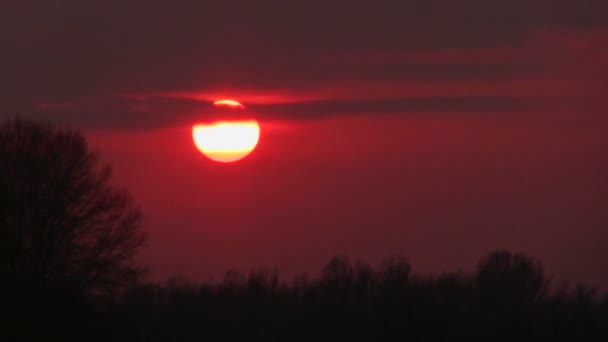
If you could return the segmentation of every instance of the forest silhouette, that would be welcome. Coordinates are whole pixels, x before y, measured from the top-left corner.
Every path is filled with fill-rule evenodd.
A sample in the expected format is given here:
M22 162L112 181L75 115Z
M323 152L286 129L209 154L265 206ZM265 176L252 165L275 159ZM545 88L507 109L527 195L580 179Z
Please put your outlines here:
M247 274L228 270L222 282L216 283L193 283L177 278L161 283L147 282L142 277L143 267L135 263L136 252L145 240L139 209L126 191L112 185L110 166L101 163L96 152L90 150L80 132L30 120L16 119L0 123L0 288L3 318L0 328L0 341L52 339L106 341L442 341L465 340L504 341L608 341L608 295L586 286L558 286L545 274L541 262L529 256L504 250L494 251L481 259L475 271L427 275L416 274L405 257L391 255L375 267L361 261L351 261L344 256L332 258L317 277L300 276L288 281L280 278L278 272L255 272Z

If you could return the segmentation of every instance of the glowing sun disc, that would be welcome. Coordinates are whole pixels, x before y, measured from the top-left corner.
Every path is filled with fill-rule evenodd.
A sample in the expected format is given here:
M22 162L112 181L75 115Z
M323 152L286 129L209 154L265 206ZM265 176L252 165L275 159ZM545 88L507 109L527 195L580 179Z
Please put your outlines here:
M260 132L260 128L257 120L246 120L244 121L219 121L207 124L197 124L193 126L192 133L195 145L202 154L214 161L227 163L239 160L250 154L255 148L259 140Z

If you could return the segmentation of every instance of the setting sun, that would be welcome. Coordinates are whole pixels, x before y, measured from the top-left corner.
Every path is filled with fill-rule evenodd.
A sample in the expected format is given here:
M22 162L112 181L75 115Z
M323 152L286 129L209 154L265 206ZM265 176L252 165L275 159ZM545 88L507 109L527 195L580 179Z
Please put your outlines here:
M192 134L195 145L202 154L214 161L226 163L238 161L252 152L255 148L258 142L260 134L260 127L257 120L219 120L214 122L204 123L200 123L193 125ZM220 99L213 102L215 107L233 109L244 110L245 106L238 101L231 99Z
M260 132L259 123L255 120L248 120L246 121L220 121L208 124L197 124L193 126L193 139L196 146L200 152L212 160L219 162L232 162L240 160L252 152L258 143Z

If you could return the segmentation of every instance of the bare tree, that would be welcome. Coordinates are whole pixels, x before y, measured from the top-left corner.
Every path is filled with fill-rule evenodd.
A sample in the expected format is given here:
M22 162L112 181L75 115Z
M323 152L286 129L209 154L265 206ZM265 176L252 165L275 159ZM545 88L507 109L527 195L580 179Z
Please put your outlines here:
M135 253L145 240L141 225L141 215L128 193L112 185L110 167L101 163L96 152L90 150L84 137L75 130L57 128L50 124L20 119L0 123L0 276L9 293L13 291L24 294L38 296L61 291L78 294L112 293L142 273L134 260Z

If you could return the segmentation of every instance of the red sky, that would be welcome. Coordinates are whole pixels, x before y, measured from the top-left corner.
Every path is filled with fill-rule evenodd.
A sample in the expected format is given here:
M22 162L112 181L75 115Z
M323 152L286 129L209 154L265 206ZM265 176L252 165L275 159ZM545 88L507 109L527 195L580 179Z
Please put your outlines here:
M372 262L390 254L404 254L421 273L472 268L480 257L494 248L507 248L541 258L556 278L608 287L604 261L608 259L608 155L606 88L608 76L608 3L600 0L440 1L264 1L260 2L144 1L4 1L0 6L0 40L4 49L0 61L0 119L18 115L49 119L83 129L90 141L114 167L116 180L130 191L143 207L151 239L141 257L156 279L179 274L194 279L219 278L229 267L245 270L277 266L285 275L318 271L331 255L346 254ZM219 97L234 97L247 104L248 112L262 123L260 146L244 161L228 165L213 163L199 155L191 141L191 124L216 117L211 101Z
M220 278L228 267L245 270L276 266L287 275L303 272L314 274L334 254L344 254L372 262L390 254L406 254L420 272L471 269L480 256L495 248L506 248L524 252L543 259L551 273L563 278L606 286L603 261L608 257L605 250L608 194L605 127L586 125L573 128L571 122L557 120L548 125L542 117L488 118L482 116L450 117L435 114L405 117L361 115L301 122L272 121L262 125L262 140L254 153L239 163L227 165L210 162L196 152L189 135L190 126L138 132L90 131L89 138L114 164L118 180L132 191L145 210L150 236L148 248L143 255L157 277L179 274L195 279Z

